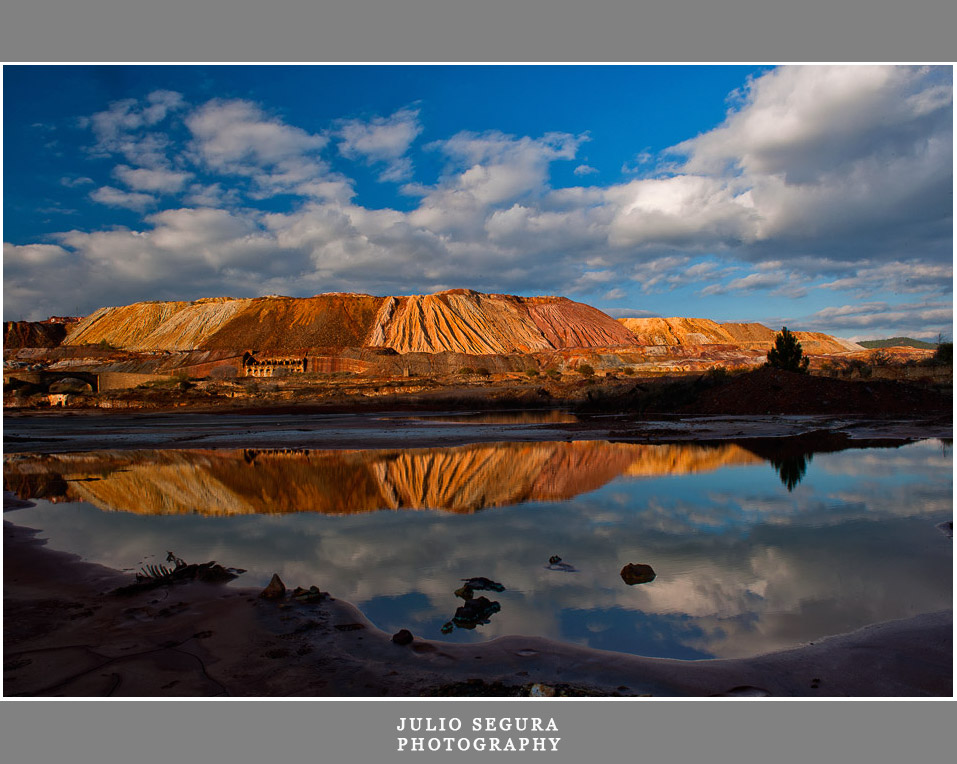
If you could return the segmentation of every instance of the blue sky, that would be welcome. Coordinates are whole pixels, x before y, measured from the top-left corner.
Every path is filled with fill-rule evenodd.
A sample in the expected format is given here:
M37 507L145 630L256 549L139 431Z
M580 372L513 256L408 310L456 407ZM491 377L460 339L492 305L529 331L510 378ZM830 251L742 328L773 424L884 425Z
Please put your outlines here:
M904 334L932 338L952 325L952 70L948 67L662 67L8 66L4 68L4 319L37 319L141 300L277 294L304 296L333 290L405 295L456 287L520 294L565 294L616 315L686 315L725 321L750 320L859 338Z

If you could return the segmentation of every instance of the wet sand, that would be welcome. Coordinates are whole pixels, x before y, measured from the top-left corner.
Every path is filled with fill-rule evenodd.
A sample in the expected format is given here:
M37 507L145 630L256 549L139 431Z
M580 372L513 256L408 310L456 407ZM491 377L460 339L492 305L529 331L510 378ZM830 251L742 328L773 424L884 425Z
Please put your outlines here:
M541 638L510 636L484 643L463 645L416 638L409 646L396 645L351 605L331 595L314 604L259 599L259 591L193 582L122 596L109 593L131 581L133 577L48 548L35 531L4 522L4 695L9 696L252 696L398 696L527 694L532 684L545 685L545 693L632 696L920 697L953 695L951 610L877 625L786 651L746 659L687 661L652 659L567 645ZM287 587L319 585L322 581L286 581Z

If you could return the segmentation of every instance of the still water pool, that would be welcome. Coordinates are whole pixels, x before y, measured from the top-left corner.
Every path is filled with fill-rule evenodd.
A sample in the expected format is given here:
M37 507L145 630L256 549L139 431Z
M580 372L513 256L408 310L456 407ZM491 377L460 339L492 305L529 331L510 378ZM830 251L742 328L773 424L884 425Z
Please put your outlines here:
M405 627L421 637L462 642L520 633L641 655L689 659L745 656L793 646L870 624L952 606L952 542L936 525L952 519L952 455L949 443L930 441L820 453L778 438L774 445L749 443L640 445L602 442L496 443L445 448L369 450L155 450L5 455L4 486L37 506L6 514L16 524L41 529L50 546L131 573L146 564L163 563L168 550L192 563L211 560L248 570L234 585L263 586L275 571L288 586L313 585L358 605L379 628L392 632ZM464 601L454 593L470 577L485 577L504 586L504 591L475 590L496 604L475 628L444 627ZM654 581L629 585L620 573L629 562L653 566Z

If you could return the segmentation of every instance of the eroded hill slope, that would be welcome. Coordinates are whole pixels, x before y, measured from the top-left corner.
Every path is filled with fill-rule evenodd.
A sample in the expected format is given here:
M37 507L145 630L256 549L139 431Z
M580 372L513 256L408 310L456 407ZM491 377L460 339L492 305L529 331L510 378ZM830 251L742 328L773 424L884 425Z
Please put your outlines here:
M102 308L80 322L64 345L108 345L130 351L174 351L252 349L266 353L288 353L310 348L381 347L401 352L453 352L473 355L523 353L569 348L637 346L637 339L625 327L595 308L560 297L524 297L453 290L432 295L392 297L331 293L308 298L270 297L247 299L216 298L187 302L144 302L127 306Z
M709 319L674 317L670 318L624 318L618 320L634 334L641 346L687 347L705 345L731 345L745 350L766 352L773 346L777 332L762 324L753 322L747 323L732 322L719 324ZM806 353L818 355L842 354L860 351L864 349L855 343L818 332L794 331L795 335Z

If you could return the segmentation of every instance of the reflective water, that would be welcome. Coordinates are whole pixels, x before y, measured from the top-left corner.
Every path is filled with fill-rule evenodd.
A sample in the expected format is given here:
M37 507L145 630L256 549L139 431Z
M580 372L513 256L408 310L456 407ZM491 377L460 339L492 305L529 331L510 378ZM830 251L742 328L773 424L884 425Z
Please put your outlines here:
M262 585L277 571L289 586L314 584L358 605L383 630L405 628L425 637L466 642L508 634L535 634L600 648L674 658L732 657L780 649L873 623L949 607L952 599L952 542L934 526L952 518L952 455L949 445L930 440L902 446L814 453L806 444L777 439L773 444L746 441L716 445L643 445L597 442L501 443L448 448L353 451L153 450L5 456L4 487L38 503L7 518L41 530L52 546L122 570L162 561L170 550L189 561L214 560L248 570L237 585ZM654 581L629 585L620 574L629 562L653 566ZM463 579L485 577L474 585L463 591ZM471 612L457 611L471 592Z
M559 410L545 410L539 411L478 412L465 414L452 414L432 415L410 418L416 421L438 423L490 424L565 424L579 422L578 417L571 413Z

